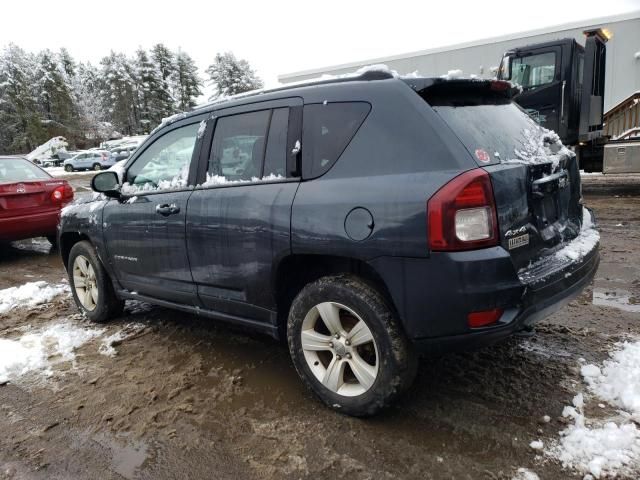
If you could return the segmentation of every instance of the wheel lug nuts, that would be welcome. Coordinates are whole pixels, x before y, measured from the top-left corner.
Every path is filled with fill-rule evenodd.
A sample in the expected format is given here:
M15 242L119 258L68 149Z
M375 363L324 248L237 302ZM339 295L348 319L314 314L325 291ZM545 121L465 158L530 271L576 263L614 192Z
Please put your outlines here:
M349 346L350 345L350 341L349 340L345 340L345 345Z
M340 338L340 334L338 333L336 333L335 336L336 339L339 339Z
M346 356L347 359L351 359L352 357L350 353L347 353Z
M341 360L343 358L339 355L336 355L337 360Z
M330 348L334 348L334 343L333 342L329 342L329 344Z

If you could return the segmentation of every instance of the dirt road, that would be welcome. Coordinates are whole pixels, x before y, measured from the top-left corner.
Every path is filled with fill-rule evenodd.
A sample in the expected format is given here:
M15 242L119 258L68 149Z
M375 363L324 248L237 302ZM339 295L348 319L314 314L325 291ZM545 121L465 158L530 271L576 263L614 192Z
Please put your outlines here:
M532 439L553 443L568 421L560 413L582 387L579 357L588 362L601 362L614 342L640 332L640 197L587 197L587 203L595 210L601 232L602 263L594 285L562 311L539 325L533 337L513 339L480 352L423 360L414 389L389 411L373 419L361 420L338 415L324 408L303 388L288 358L287 347L267 338L246 334L192 316L142 304L128 304L126 315L102 327L107 330L78 348L74 362L59 361L48 375L33 372L0 387L0 478L58 479L67 478L230 478L255 479L286 478L330 478L511 479L521 466L536 472L542 479L583 477L530 447ZM59 285L65 274L57 256L42 239L15 243L0 253L0 290L36 279ZM0 316L0 338L15 338L26 332L61 320L89 329L66 294L50 304L30 309L15 309ZM588 404L586 410L596 417L615 413L612 408ZM106 356L100 347L106 342L118 353Z

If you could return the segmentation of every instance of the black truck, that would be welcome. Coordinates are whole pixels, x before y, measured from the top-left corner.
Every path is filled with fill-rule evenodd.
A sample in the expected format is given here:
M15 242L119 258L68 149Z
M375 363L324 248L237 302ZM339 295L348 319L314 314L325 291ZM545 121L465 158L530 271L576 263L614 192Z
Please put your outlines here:
M588 172L603 170L604 145L610 139L604 135L603 124L606 54L606 44L611 34L605 29L585 30L586 41L584 47L572 38L563 39L530 45L509 50L504 54L498 73L498 79L509 80L521 86L523 91L513 99L520 105L541 125L556 132L564 144L574 148L581 168Z

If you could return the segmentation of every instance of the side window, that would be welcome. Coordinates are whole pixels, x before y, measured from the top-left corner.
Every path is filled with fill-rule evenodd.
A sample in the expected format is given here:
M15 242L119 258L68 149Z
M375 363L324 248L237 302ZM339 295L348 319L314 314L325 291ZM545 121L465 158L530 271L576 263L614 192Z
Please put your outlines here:
M555 78L556 52L547 52L545 53L531 55L523 57L514 57L511 61L511 76L510 80L520 85L524 88L535 87L547 84L553 82Z
M289 108L279 108L273 110L269 129L265 161L263 172L263 177L286 177L287 144L288 125L289 115Z
M271 113L270 109L256 112L239 114L220 118L217 120L213 139L213 143L209 160L208 173L215 176L220 176L230 181L247 180L261 177L263 159L265 151L267 131Z
M157 188L168 188L186 185L191 160L196 141L199 124L196 123L175 129L159 138L140 155L126 172L126 182L132 185L150 189Z
M363 102L311 104L304 106L303 117L303 130L302 155L304 176L308 178L320 176L330 169L345 149L368 114L371 108L370 104Z

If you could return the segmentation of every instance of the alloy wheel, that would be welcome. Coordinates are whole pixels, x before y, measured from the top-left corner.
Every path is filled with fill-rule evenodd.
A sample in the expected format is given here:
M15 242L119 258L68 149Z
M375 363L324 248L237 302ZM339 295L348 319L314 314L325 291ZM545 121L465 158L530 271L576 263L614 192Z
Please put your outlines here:
M323 302L313 307L304 318L301 333L301 345L308 366L318 380L327 388L334 393L345 396L358 396L370 389L377 378L379 367L378 349L371 331L363 319L350 308L335 302Z
M94 268L86 257L82 255L78 255L74 260L73 269L73 279L75 292L78 299L84 308L89 311L93 311L97 305L99 292Z

